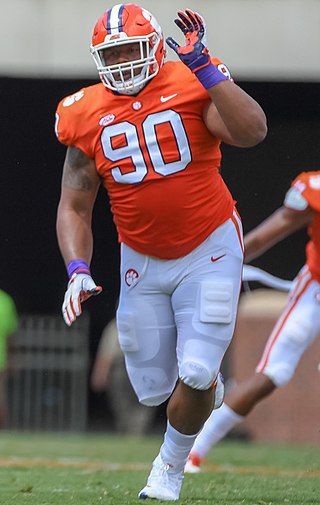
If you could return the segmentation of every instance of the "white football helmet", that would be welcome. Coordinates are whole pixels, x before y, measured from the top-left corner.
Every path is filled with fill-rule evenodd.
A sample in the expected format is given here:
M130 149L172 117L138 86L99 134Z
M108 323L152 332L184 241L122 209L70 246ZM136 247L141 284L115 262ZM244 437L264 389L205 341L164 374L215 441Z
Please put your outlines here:
M135 4L118 4L106 11L97 22L94 29L90 50L96 64L100 78L106 87L121 94L133 95L141 91L148 81L156 76L163 64L165 55L164 42L164 37L160 26L155 18L151 13ZM133 43L140 43L140 58L133 61L108 65L104 59L103 51L116 46Z

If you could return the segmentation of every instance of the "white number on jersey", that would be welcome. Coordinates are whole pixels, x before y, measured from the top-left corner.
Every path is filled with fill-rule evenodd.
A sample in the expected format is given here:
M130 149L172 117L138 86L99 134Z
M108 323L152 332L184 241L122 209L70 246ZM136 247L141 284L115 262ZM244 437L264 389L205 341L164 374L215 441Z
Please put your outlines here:
M184 170L191 160L191 154L187 136L180 115L172 110L167 110L149 115L142 124L144 138L150 159L152 163L154 171L164 176L167 176ZM111 171L112 176L116 182L126 184L132 184L142 182L148 171L144 158L136 126L126 121L105 127L102 133L101 140L103 150L105 157L113 162L119 162L118 166L114 167ZM179 153L179 160L166 163L162 154L161 146L159 144L155 127L165 123L169 123L175 139ZM130 157L134 166L134 171L127 173L122 173L121 168L121 161ZM126 140L126 145L122 147L113 147L112 140L120 135L124 135Z

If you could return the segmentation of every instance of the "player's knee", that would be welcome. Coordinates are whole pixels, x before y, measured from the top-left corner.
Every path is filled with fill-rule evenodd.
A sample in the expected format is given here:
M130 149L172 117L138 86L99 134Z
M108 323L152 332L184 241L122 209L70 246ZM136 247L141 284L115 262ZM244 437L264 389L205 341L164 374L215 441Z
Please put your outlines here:
M205 365L199 362L190 359L185 361L181 364L179 378L187 385L193 389L202 390L206 390L210 388L217 374L217 372L213 370L209 370Z
M158 406L169 398L174 388L176 380L177 379L170 381L163 369L152 367L141 369L143 368L138 368L128 367L129 376L137 397L140 403L147 406Z
M273 382L276 387L281 387L285 385L290 381L293 376L294 372L294 367L287 363L278 363L278 364L266 368L263 373L268 376L271 381Z

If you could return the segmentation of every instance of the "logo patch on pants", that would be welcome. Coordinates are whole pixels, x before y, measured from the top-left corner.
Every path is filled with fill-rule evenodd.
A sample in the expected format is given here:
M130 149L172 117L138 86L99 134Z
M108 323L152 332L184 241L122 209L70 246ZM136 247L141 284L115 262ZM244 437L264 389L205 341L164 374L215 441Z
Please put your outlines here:
M126 284L130 287L134 285L137 281L139 277L139 275L137 271L133 269L128 269L125 274L125 280Z

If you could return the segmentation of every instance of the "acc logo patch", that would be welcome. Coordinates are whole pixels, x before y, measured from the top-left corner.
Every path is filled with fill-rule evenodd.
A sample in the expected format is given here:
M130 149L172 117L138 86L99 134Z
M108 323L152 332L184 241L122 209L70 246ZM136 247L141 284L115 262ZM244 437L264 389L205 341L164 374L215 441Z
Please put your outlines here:
M129 269L125 274L125 280L126 284L130 287L134 285L137 281L139 277L139 275L137 271L133 269Z
M111 113L110 113L100 119L99 124L101 126L106 126L111 123L115 120L115 115Z

